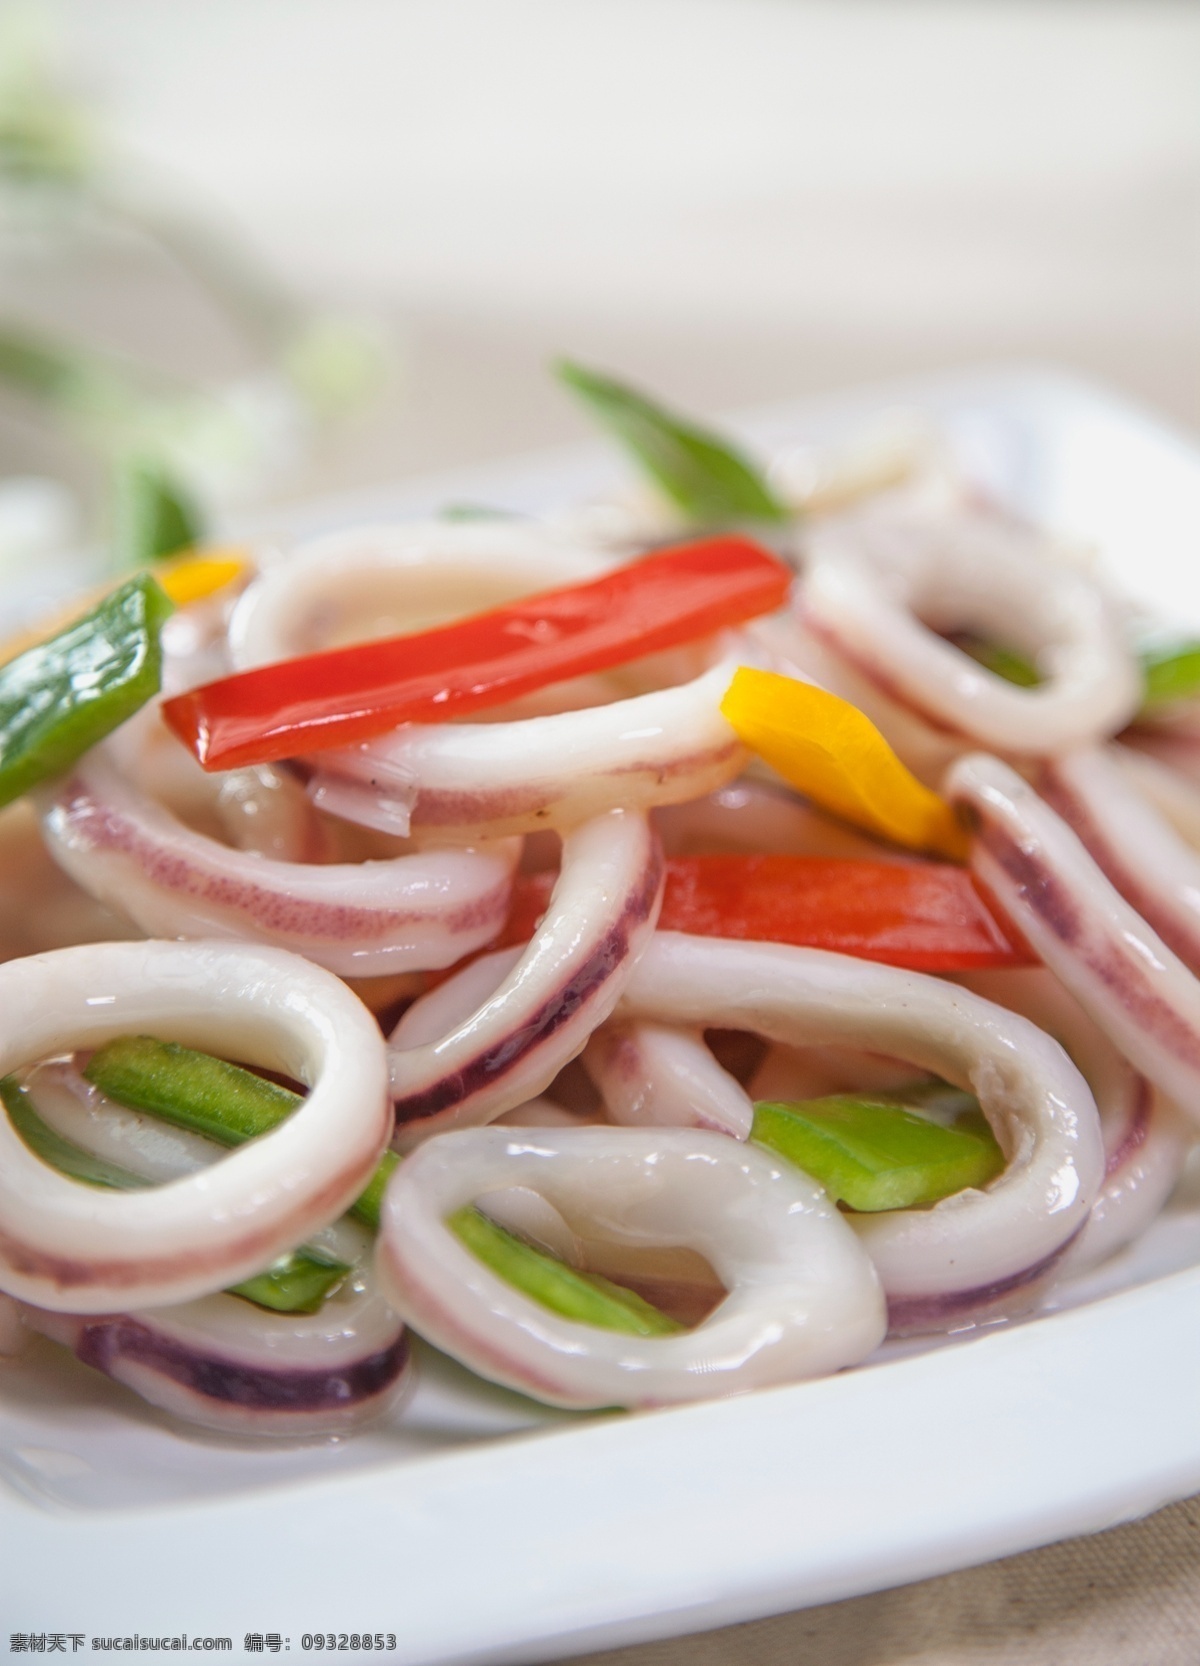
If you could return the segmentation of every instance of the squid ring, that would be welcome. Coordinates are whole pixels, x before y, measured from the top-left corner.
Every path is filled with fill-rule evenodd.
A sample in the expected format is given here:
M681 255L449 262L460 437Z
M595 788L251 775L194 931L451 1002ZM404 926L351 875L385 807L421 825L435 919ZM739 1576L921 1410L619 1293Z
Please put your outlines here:
M659 842L645 816L620 809L595 818L569 834L563 842L562 865L544 919L525 950L500 950L475 962L408 1010L390 1038L389 1057L397 1120L395 1146L402 1151L447 1128L487 1122L542 1092L561 1068L582 1050L592 1030L611 1013L644 945L652 935L661 903L664 867ZM445 1031L440 1026L446 1013L454 1013Z
M1122 751L1115 748L1088 748L1049 762L1040 770L1037 784L1045 800L1071 826L1108 879L1194 974L1200 969L1200 854L1180 834L1121 765Z
M1158 1215L1180 1178L1193 1137L1187 1120L1146 1078L1136 1071L1056 979L1044 968L966 974L962 981L975 992L1022 1014L1063 1044L1090 1084L1097 1104L1105 1147L1105 1178L1085 1226L1064 1257L1064 1266L1073 1273L1101 1262L1141 1234Z
M1194 1120L1200 1120L1200 983L1149 923L1120 895L1072 828L1015 771L997 759L979 753L960 760L945 778L945 794L967 811L974 824L969 864L986 891L997 899L1045 963L1133 1064Z
M1104 1153L1095 1103L1084 1079L1060 1046L1026 1020L940 979L817 950L697 938L661 931L643 956L626 990L619 1015L675 1024L730 1023L787 1044L859 1047L901 1058L976 1093L1008 1161L1004 1172L985 1189L956 1193L929 1208L854 1215L853 1224L881 1274L895 1328L938 1328L1039 1279L1084 1222L1104 1176Z
M281 861L230 847L189 828L164 807L122 778L100 751L80 761L66 779L42 797L44 838L59 865L93 896L124 913L149 935L233 938L292 950L341 975L362 977L443 967L486 944L504 924L519 846L508 840L485 851L419 851L380 861L328 864Z
M805 626L891 704L916 714L934 729L987 749L1027 756L1048 756L1114 732L1132 716L1142 698L1139 673L1107 599L1098 587L1032 542L1030 533L993 516L961 512L954 518L912 508L905 514L865 515L814 536L797 604ZM1029 652L1045 670L1046 682L1032 688L1018 688L980 665L937 633L966 628Z
M410 830L456 843L573 825L616 805L634 810L696 798L737 775L746 753L718 708L739 658L729 654L690 681L613 701L597 678L584 683L595 703L581 709L491 723L411 724L361 747L326 752L313 759L310 791L339 814L406 835ZM348 629L365 606L394 613L396 630L420 630L428 616L463 611L465 594L492 605L511 597L596 576L609 566L595 555L497 523L474 527L434 522L337 535L304 547L256 580L241 597L230 625L230 650L241 670L312 651ZM398 802L391 824L380 818L379 794Z
M348 1290L327 1299L317 1314L275 1314L229 1294L214 1294L169 1307L90 1316L48 1312L22 1303L20 1311L24 1326L68 1347L80 1359L160 1408L202 1427L239 1434L295 1437L349 1432L389 1407L403 1388L411 1360L405 1327L380 1294L368 1259Z
M389 1125L384 1044L370 1013L338 979L297 957L275 950L209 943L144 941L74 947L0 965L0 1009L4 1014L0 1076L48 1054L96 1046L115 1036L141 1031L279 1071L310 1086L306 1098L279 1128L227 1155L210 1169L143 1192L110 1193L80 1184L51 1169L28 1149L5 1114L0 1116L0 1289L38 1307L76 1314L108 1313L134 1306L160 1306L203 1296L251 1276L342 1212L362 1190L387 1142Z
M882 1293L868 1257L820 1187L789 1165L718 1134L689 1130L588 1127L572 1129L483 1128L455 1132L421 1147L396 1171L385 1201L377 1265L383 1291L413 1328L484 1375L559 1406L664 1406L820 1375L860 1361L882 1340L886 1323ZM644 1338L593 1327L557 1315L507 1284L473 1255L445 1224L447 1215L487 1193L516 1186L536 1191L569 1220L588 1219L600 1233L621 1243L646 1246L686 1244L706 1256L729 1293L708 1318L687 1334Z

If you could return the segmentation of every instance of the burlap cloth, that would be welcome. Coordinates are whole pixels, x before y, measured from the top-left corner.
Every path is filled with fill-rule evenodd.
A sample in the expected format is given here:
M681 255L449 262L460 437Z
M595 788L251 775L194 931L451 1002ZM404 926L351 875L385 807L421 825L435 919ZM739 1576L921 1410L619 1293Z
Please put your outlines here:
M1200 1498L1192 1498L1130 1525L902 1588L694 1636L588 1655L584 1666L906 1666L1131 1666L1195 1666L1200 1660Z

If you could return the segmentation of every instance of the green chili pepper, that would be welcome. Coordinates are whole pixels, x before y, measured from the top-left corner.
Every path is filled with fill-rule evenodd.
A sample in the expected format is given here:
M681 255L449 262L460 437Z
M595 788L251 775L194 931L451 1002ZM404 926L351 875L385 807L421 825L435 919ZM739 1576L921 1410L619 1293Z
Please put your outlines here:
M684 1328L633 1292L598 1275L582 1272L538 1249L504 1229L472 1206L456 1211L446 1222L459 1238L493 1272L544 1307L573 1321L640 1336L663 1336L679 1333Z
M301 1096L240 1067L199 1051L146 1036L116 1037L97 1050L83 1071L84 1076L113 1100L230 1147L275 1129L301 1102ZM382 1197L399 1157L386 1151L366 1189L349 1212L377 1231Z
M140 574L107 596L97 607L61 632L0 667L0 807L62 771L135 712L158 691L161 681L160 628L174 607L153 579Z
M10 1076L0 1080L0 1098L12 1124L27 1147L47 1165L77 1181L104 1189L141 1191L153 1183L89 1152L61 1136L39 1116L30 1093ZM272 1267L230 1288L229 1293L271 1310L288 1313L317 1313L326 1297L354 1269L308 1245L280 1258Z
M285 1313L309 1314L319 1312L325 1300L354 1269L312 1246L303 1246L279 1259L271 1268L232 1287L227 1292L270 1310Z
M763 474L738 448L719 435L669 411L630 386L568 361L559 361L556 374L580 398L687 519L705 527L752 521L780 524L792 518L792 511L774 493Z
M301 1095L219 1058L177 1044L143 1036L125 1036L112 1039L95 1052L82 1073L107 1096L128 1107L145 1112L230 1147L275 1129L301 1102Z
M380 1225L380 1213L383 1199L388 1184L400 1161L399 1155L393 1151L386 1151L380 1159L375 1171L366 1188L348 1211L372 1230L378 1232Z
M240 1067L201 1052L143 1035L113 1038L94 1053L82 1074L111 1099L231 1147L271 1131L300 1103L300 1096ZM596 1275L580 1273L495 1225L476 1211L467 1208L451 1220L452 1227L486 1263L520 1289L553 1310L584 1322L646 1335L670 1333L681 1328L631 1292ZM383 1194L400 1158L390 1150L383 1155L370 1182L349 1212L372 1229L378 1231Z
M1004 1156L977 1107L948 1127L912 1111L890 1099L839 1095L795 1103L756 1103L751 1138L788 1159L821 1183L833 1201L842 1201L856 1211L872 1212L925 1205L967 1188L984 1186L1004 1168Z

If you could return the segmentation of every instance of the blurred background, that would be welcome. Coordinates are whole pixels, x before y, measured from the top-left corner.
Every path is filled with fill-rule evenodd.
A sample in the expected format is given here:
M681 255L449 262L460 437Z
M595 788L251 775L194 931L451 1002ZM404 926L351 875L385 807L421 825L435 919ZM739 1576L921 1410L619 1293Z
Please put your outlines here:
M700 414L901 375L1004 360L1053 362L1105 381L1195 428L1200 418L1200 6L1177 0L180 0L61 0L0 7L0 473L19 490L0 489L0 571L70 537L111 535L114 467L150 449L210 521L280 498L381 482L583 435L587 421L545 369L562 352L624 374Z

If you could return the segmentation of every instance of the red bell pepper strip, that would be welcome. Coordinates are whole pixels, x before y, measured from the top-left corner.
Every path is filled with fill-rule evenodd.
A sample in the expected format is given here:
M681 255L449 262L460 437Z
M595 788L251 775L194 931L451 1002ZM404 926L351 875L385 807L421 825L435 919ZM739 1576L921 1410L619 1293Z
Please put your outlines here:
M745 537L721 536L663 550L587 582L530 596L430 631L365 643L266 666L214 682L163 703L169 726L209 771L251 765L369 740L403 723L443 721L504 702L555 681L602 670L699 638L782 605L792 576L781 563Z
M992 913L966 870L953 864L763 854L759 855L716 855L669 859L659 928L699 935L780 943L835 951L912 970L947 972L1036 965L1037 961L1020 937ZM555 875L539 874L518 879L505 931L492 948L527 942L545 909Z

